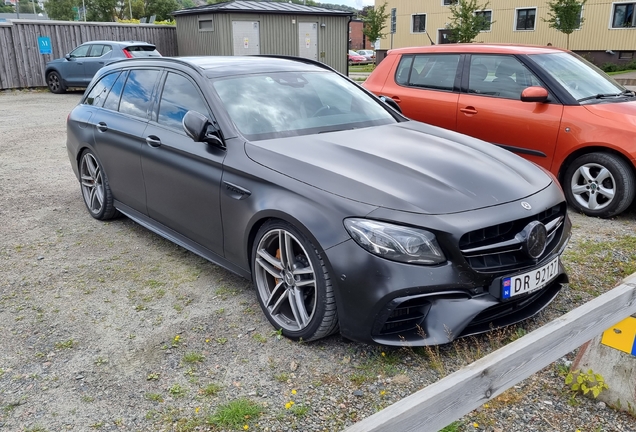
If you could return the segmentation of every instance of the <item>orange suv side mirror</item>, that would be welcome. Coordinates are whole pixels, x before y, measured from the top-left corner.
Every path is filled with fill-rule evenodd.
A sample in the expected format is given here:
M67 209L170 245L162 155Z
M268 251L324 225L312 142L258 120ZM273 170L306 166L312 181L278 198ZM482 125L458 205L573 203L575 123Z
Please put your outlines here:
M535 102L542 103L546 101L549 95L547 90L545 88L538 86L532 86L524 89L521 94L521 102Z

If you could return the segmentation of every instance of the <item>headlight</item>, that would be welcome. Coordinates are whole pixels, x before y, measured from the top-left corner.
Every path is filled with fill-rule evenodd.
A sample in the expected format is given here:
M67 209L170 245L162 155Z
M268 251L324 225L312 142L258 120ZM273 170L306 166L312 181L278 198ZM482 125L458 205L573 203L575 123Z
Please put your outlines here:
M364 219L346 219L343 224L351 236L358 244L371 253L391 260L408 263L429 265L441 263L446 260L434 234L428 231L424 230Z

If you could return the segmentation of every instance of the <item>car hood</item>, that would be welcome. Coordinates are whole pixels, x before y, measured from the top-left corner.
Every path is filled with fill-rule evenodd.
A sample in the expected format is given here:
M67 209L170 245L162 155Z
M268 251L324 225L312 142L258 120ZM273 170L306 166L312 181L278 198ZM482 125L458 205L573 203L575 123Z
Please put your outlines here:
M552 180L543 170L531 163L507 151L467 136L413 121L391 125L246 143L245 149L249 158L262 165L297 180L339 196L376 206L403 211L433 214L447 214L497 205L527 197L548 186Z
M636 128L636 99L632 98L621 102L603 103L584 105L585 108L590 112L600 117L621 123L630 124Z

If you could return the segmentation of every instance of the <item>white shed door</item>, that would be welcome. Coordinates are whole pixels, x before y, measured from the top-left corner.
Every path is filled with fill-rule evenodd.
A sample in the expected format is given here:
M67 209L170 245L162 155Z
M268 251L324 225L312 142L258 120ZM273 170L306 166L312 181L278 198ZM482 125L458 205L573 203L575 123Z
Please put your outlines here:
M318 23L300 22L298 23L299 35L299 57L307 58L314 60L318 60L317 31Z
M233 31L233 55L256 55L260 54L260 41L259 22L247 21L232 21Z

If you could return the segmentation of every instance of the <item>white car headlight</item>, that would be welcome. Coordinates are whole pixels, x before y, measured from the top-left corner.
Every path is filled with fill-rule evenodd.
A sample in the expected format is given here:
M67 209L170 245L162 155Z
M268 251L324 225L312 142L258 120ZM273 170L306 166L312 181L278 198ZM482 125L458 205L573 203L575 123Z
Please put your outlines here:
M443 263L446 259L433 233L422 229L401 226L372 220L351 218L344 221L345 227L351 236L358 244L371 253L392 260L407 263L429 265Z

